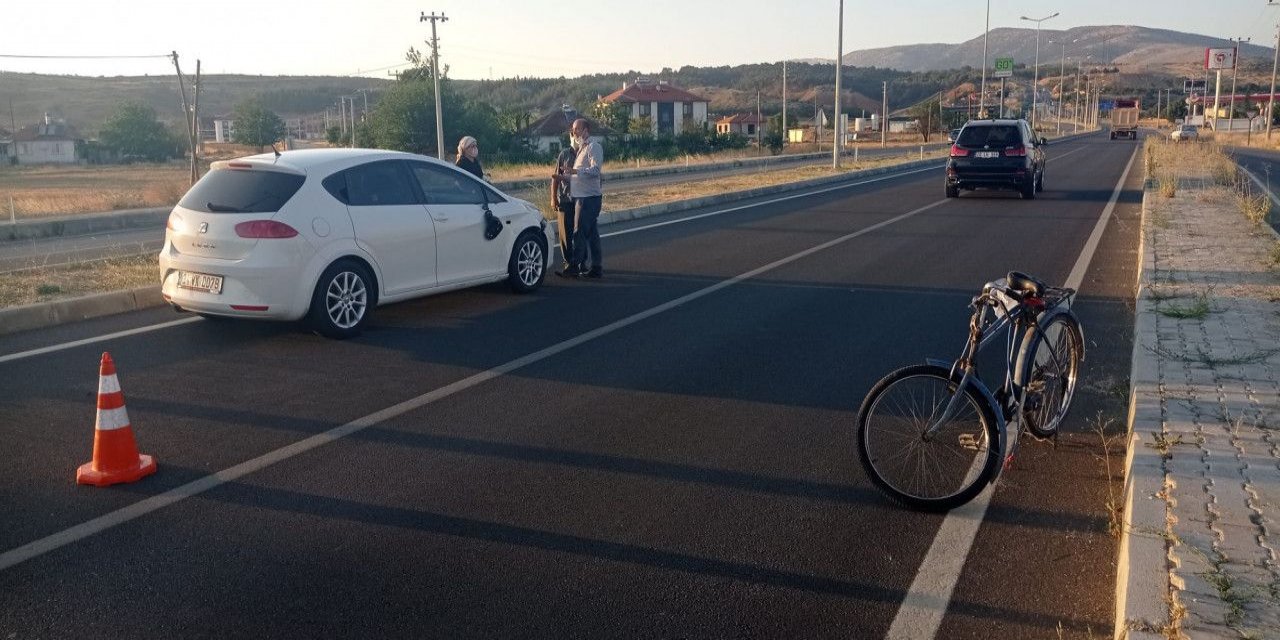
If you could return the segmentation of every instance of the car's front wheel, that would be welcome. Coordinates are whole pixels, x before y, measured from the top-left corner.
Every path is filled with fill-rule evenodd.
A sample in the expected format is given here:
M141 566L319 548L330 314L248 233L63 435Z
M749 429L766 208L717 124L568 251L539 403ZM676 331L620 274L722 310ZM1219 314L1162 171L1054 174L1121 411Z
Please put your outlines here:
M321 275L314 290L308 318L313 329L323 336L338 339L350 338L359 334L367 323L377 300L376 285L367 268L353 260L339 260L328 267Z
M547 262L547 254L544 244L536 233L532 231L526 231L517 238L510 257L508 267L508 281L513 290L518 293L528 293L538 288L545 277Z

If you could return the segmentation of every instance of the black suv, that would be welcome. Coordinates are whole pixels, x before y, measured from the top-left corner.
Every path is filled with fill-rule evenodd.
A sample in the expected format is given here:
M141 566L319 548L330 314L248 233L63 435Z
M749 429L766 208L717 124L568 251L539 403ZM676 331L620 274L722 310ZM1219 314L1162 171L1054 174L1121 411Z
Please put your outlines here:
M946 169L945 192L947 197L958 197L960 189L971 190L978 188L1009 188L1019 191L1024 199L1033 199L1036 192L1043 190L1045 160L1043 151L1046 141L1036 136L1028 123L1020 119L971 120L962 129L951 149Z

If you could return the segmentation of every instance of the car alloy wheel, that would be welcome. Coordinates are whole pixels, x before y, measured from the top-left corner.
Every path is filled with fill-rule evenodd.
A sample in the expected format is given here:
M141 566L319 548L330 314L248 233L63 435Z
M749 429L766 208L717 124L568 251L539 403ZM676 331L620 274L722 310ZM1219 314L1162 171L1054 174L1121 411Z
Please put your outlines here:
M348 330L358 325L367 310L368 294L365 283L359 275L350 271L341 271L329 282L325 296L325 304L330 321L338 328Z
M313 293L308 318L313 329L324 336L337 339L351 338L359 334L368 322L377 304L377 292L376 283L368 268L355 260L344 259L331 264L319 278Z
M545 262L541 245L531 237L524 240L519 247L517 255L517 276L525 287L533 287L542 279Z

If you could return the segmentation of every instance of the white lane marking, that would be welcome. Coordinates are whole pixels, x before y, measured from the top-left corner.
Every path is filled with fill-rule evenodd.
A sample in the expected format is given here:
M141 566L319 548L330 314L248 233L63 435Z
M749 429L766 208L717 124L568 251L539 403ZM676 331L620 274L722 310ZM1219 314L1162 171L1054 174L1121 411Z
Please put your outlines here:
M809 191L762 202L730 208L659 223L603 234L602 237L611 237L679 223L686 222L746 209L810 196L891 179L912 174L935 170L938 167L926 167L919 169L900 173L896 173L859 182L844 184L815 191ZM0 364L103 341L159 330L192 322L200 321L199 316L180 320L138 328L12 354L0 356ZM1057 157L1062 157L1084 149L1082 147Z
M684 305L741 282L787 265L819 252L873 232L949 202L943 199L818 245L622 319L551 346L381 410L340 426L267 453L229 468L130 505L0 554L0 571L87 537L114 527L311 450L442 399L654 316Z
M1068 288L1079 289L1095 252L1111 216L1138 153L1139 147L1135 147L1128 162L1086 244L1063 286Z
M8 362L67 349L123 337L135 335L200 321L202 318L195 316L188 318L126 330L108 334L11 354L0 356L0 363Z
M834 186L781 197L765 201L742 205L677 219L630 228L600 235L602 238L622 235L710 217L738 211L821 194L929 171L935 171L941 166L931 166L918 169L896 173L861 181L841 184ZM939 164L943 163L944 159L938 159Z
M995 485L990 485L969 503L950 512L944 519L904 599L886 636L886 640L916 640L935 637L947 610L953 592L994 493ZM1138 152L1135 148L1093 232L1079 256L1064 286L1078 289L1127 178Z
M603 234L601 238L617 236L700 219L760 206L764 206L794 199L806 197L891 179L898 177L936 170L940 167L933 166L923 168L879 177L857 182L844 184L813 191L806 191L802 193L751 204L743 205L668 221L641 226ZM1086 149L1087 147L1082 146L1073 150L1046 160L1047 163ZM939 163L945 163L945 159L939 159Z

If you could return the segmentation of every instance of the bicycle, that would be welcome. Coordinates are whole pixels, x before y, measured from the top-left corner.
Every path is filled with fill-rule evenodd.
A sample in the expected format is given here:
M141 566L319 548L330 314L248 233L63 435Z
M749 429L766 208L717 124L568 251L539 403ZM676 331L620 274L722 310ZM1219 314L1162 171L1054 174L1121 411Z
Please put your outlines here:
M1076 293L1075 289L1051 287L1032 277L1013 270L1005 278L990 282L970 302L969 336L960 358L951 363L935 359L896 370L877 381L860 406L857 425L859 457L874 486L897 502L920 510L946 511L969 502L1011 464L1023 428L1038 438L1054 437L1071 405L1084 352L1083 329L1070 307ZM1007 337L1004 382L994 394L977 374L977 352L1004 333Z

